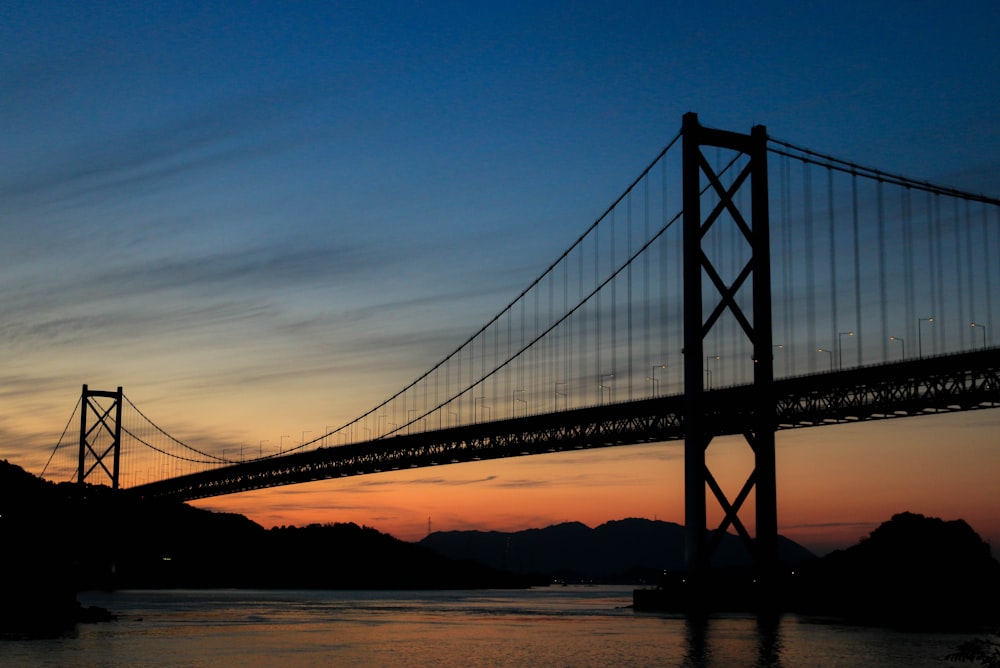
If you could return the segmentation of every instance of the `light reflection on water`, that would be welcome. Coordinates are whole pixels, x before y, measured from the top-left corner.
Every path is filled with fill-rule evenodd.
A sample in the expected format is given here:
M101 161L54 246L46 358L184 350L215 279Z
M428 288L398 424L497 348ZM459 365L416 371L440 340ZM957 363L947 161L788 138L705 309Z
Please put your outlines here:
M696 668L747 666L853 668L857 666L942 666L941 658L966 636L939 634L912 634L818 622L790 616L768 620L745 616L723 616L697 622L676 616L633 613L630 587L554 587L522 591L394 592L342 591L257 591L239 590L91 593L80 596L83 604L105 606L120 616L115 623L79 626L74 633L55 639L0 642L0 666L56 666L70 668L128 666L280 666L290 668L313 666L685 666Z

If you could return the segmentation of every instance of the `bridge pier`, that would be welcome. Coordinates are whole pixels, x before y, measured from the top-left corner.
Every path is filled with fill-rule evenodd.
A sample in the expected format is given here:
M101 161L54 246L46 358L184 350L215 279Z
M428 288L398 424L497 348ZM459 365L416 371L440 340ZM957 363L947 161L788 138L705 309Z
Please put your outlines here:
M687 569L694 575L705 576L710 569L710 558L722 535L731 527L737 531L756 561L758 576L770 579L777 569L777 518L773 370L766 128L756 125L748 135L701 127L695 113L687 113L683 120L683 237L684 314L685 550ZM734 318L747 341L747 348L753 359L754 399L749 413L744 406L731 406L733 414L748 415L742 432L754 455L754 469L734 501L728 500L706 464L706 451L716 433L707 419L707 392L704 381L705 339L722 316ZM713 226L729 223L736 226L749 250L749 260L730 284L721 277L725 274L715 267L704 239ZM702 153L702 146L716 147L745 155L748 159L727 187ZM724 518L711 539L707 536L707 493L710 489L724 512ZM755 537L750 536L738 514L752 490L756 496ZM736 195L744 188L750 188L750 219L737 205ZM718 200L706 217L702 215L703 188ZM752 310L748 315L739 304L752 302ZM749 291L749 299L739 297ZM709 184L703 187L702 176Z

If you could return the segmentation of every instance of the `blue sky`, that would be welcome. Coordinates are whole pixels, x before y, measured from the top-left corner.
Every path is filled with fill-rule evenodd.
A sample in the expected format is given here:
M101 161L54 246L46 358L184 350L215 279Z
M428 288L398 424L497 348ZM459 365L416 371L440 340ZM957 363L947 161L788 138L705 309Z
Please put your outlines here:
M869 165L997 196L1000 192L1000 46L995 38L1000 6L984 2L799 3L643 2L506 3L14 2L0 4L0 322L1 456L39 472L84 383L110 389L117 385L173 432L219 444L292 441L354 416L416 376L499 309L595 219L678 130L682 113L695 110L706 125L742 131L761 123L775 136Z

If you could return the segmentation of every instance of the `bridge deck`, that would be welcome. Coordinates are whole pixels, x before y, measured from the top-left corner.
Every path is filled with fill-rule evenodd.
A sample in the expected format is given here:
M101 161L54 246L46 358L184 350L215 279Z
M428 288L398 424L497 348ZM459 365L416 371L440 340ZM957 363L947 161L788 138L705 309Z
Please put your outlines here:
M673 395L397 436L269 458L155 482L132 488L145 496L189 500L317 480L420 467L593 448L678 440L684 438L683 395ZM783 379L775 382L775 429L789 429L995 407L1000 405L1000 348ZM751 385L708 390L705 401L713 436L736 434L748 430Z

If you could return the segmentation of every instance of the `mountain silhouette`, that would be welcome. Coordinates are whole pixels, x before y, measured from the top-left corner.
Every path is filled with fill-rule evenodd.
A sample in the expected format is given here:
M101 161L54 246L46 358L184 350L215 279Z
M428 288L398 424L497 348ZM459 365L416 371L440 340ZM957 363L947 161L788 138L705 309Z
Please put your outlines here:
M681 570L684 566L684 527L675 523L637 518L606 522L593 529L579 522L567 522L543 528L512 532L485 531L461 531L435 532L419 542L451 559L466 559L517 573L543 575L554 580L628 583L657 582L665 571ZM712 567L726 570L747 568L752 565L751 556L737 535L725 534L713 556ZM798 564L816 557L797 543L781 537L779 541L779 558L787 564Z
M433 589L527 587L538 582L471 562L448 559L427 548L351 523L265 529L242 515L207 511L177 502L148 499L102 486L48 483L5 461L0 461L0 601L0 633L57 633L79 621L107 617L99 611L80 608L75 592L90 589L163 588L244 588Z

